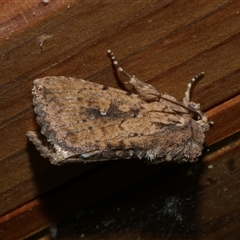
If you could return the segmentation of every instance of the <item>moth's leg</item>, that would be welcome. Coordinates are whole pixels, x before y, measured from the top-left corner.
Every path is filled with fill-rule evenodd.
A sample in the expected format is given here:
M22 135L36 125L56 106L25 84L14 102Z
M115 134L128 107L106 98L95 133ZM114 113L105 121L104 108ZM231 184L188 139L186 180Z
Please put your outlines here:
M117 69L118 71L122 73L130 79L128 83L132 84L136 90L139 96L146 101L154 101L160 99L161 95L156 89L156 88L151 85L139 80L135 75L131 75L129 74L119 66L118 61L116 61L116 58L111 50L109 50L107 51L110 56L111 60L113 64Z
M202 72L200 73L193 78L192 78L190 83L188 83L187 91L185 93L185 97L183 99L183 104L187 107L194 107L194 109L199 109L200 105L199 107L199 104L194 105L196 106L191 106L192 102L190 102L190 95L192 86L194 82L200 79L204 76L204 72Z

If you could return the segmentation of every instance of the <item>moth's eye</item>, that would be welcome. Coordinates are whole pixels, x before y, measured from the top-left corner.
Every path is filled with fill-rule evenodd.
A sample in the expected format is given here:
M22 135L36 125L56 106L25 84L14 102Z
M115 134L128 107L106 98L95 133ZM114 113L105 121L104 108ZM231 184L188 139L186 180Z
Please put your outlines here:
M192 118L196 121L202 119L202 117L200 113L196 111L192 112L190 114Z

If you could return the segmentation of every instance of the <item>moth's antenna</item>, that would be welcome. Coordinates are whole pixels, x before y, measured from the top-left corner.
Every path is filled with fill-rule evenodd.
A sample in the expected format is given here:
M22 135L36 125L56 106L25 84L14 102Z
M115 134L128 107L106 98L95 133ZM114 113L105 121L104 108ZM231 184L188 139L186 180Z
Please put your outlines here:
M192 87L194 82L203 78L204 76L204 72L202 72L198 74L193 78L191 79L190 83L188 83L187 91L185 93L185 98L184 96L183 101L184 105L188 107L190 102L190 95Z
M116 57L115 56L111 50L108 50L107 53L109 54L113 64L117 69L118 71L123 73L125 75L130 78L132 78L132 76L125 71L119 66L118 61L116 61Z

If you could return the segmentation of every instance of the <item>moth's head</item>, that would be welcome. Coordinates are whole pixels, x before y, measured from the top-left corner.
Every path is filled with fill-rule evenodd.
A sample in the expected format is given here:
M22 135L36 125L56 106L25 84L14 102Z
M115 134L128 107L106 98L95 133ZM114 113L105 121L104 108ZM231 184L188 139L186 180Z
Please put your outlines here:
M199 124L203 132L207 131L208 129L209 131L210 125L213 125L213 122L212 121L208 121L208 119L206 115L198 109L201 108L197 106L197 108L191 108L189 109L193 119ZM197 105L201 106L198 104L197 104Z

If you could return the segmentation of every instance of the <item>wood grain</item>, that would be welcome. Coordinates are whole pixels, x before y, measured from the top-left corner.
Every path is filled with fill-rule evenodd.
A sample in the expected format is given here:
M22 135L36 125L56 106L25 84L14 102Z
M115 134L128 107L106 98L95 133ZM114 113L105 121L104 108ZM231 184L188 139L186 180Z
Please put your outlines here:
M54 167L45 159L41 158L33 145L27 142L26 131L38 129L32 107L32 97L31 92L33 80L40 77L61 75L81 78L118 88L125 80L124 76L116 76L106 52L110 48L117 57L122 67L131 74L135 73L139 79L152 84L161 92L165 92L179 99L183 97L188 82L197 73L205 71L205 78L195 85L192 95L193 101L201 103L202 108L215 124L207 134L206 146L214 152L219 152L217 146L227 147L229 143L224 141L238 134L240 129L240 79L240 12L240 2L223 0L209 1L189 1L179 0L153 1L112 2L106 1L59 1L51 0L48 4L36 0L23 2L15 1L3 1L0 11L0 62L1 70L0 93L0 237L7 239L22 238L33 234L57 221L85 208L156 172L164 171L165 165L152 167L139 162L128 162L82 165L72 165L61 167ZM203 158L203 165L211 161L217 164L221 161L206 152ZM208 216L207 198L198 198L200 202L205 201L204 214ZM227 148L225 155L230 157L234 150ZM234 211L236 204L231 209L226 204L226 212ZM91 189L97 181L96 191L93 195ZM114 181L118 182L107 188L102 187ZM201 226L207 226L208 221L202 221ZM208 234L215 237L213 228ZM82 193L74 200L77 191ZM124 175L124 181L117 181L118 176L121 180ZM217 178L219 171L212 174ZM217 218L213 211L211 218ZM218 197L212 196L212 202Z

